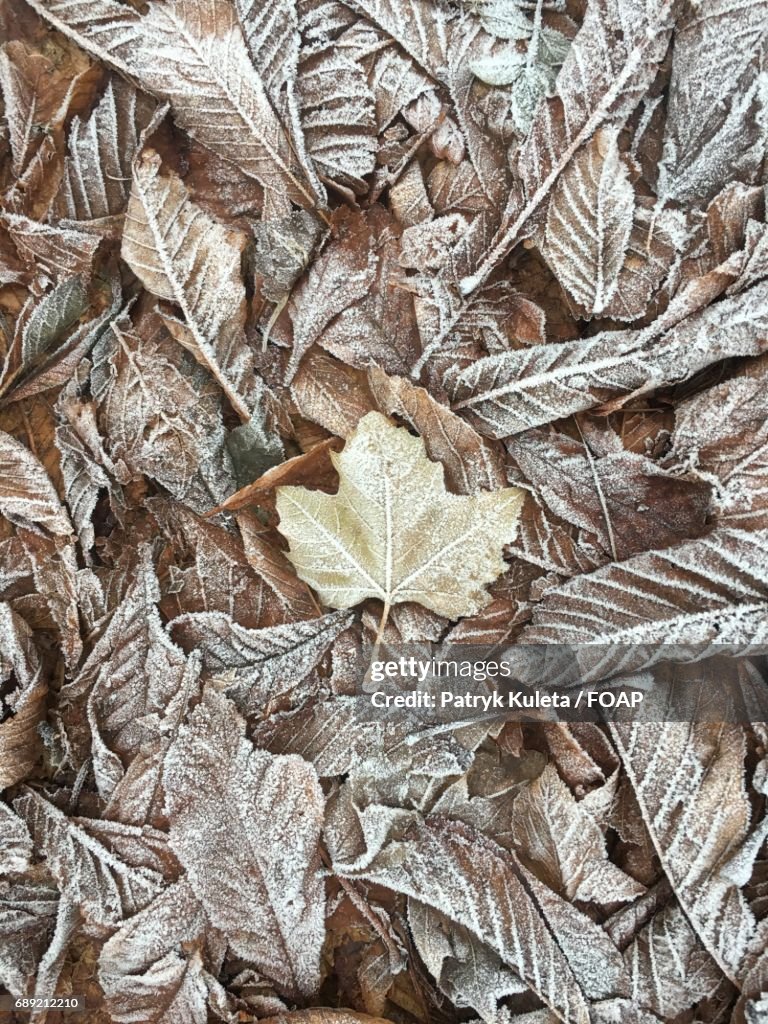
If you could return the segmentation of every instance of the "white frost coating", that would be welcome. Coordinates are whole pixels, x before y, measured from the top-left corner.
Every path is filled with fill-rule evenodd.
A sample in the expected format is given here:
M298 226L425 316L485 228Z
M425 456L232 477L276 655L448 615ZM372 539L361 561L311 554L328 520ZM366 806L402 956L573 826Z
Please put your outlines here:
M747 836L750 818L750 804L744 789L744 736L741 727L723 724L695 725L686 722L614 725L610 727L661 863L694 930L726 976L739 985L750 965L750 945L756 954L756 920L742 891L718 870Z
M152 857L148 830L117 823L66 817L61 811L34 791L29 790L14 801L13 807L28 826L36 847L47 859L48 866L64 897L80 908L86 922L103 927L113 927L123 919L146 906L162 888L162 877L158 871L143 864ZM97 838L99 833L119 851L122 844L127 855L140 861L138 865L128 862Z
M657 191L661 200L703 205L716 194L724 180L757 181L768 143L766 113L768 78L764 72L768 25L768 3L764 0L743 0L736 5L727 0L705 0L687 10L676 27L671 80Z
M543 253L561 283L590 315L600 315L614 295L622 268L633 223L634 194L626 165L620 160L617 129L602 129L574 159L559 179L549 204Z
M59 535L70 535L73 531L69 518L59 499L58 495L43 466L30 450L10 434L0 431L0 513L12 521L43 526L52 533Z
M338 873L357 875L417 898L470 930L516 970L541 1000L563 1021L585 1024L589 1021L588 1004L567 959L555 937L557 925L554 921L551 929L528 889L532 876L524 872L525 885L514 857L492 842L458 824L437 818L424 821L414 813L407 828L405 820L399 822L401 838L392 838L363 869L333 859ZM555 906L571 909L551 893ZM576 912L587 928L587 919Z
M657 323L642 331L632 330L603 332L590 339L546 345L480 358L460 372L448 374L444 384L453 399L453 410L470 412L477 429L488 436L502 438L597 405L607 396L639 389L652 390L657 385L681 380L722 359L738 356L757 355L768 349L768 282L762 282L734 297L728 298L688 317L664 334L664 324Z
M298 757L273 755L254 748L244 735L245 723L229 700L209 689L170 749L165 762L166 810L169 818L171 846L186 869L191 886L215 926L225 932L234 950L256 964L259 971L288 993L313 994L319 983L319 958L324 935L324 894L320 868L319 840L325 802L314 769Z
M192 892L187 880L183 879L167 888L146 908L130 918L103 946L99 960L99 981L104 991L112 1020L119 1024L133 1024L140 1019L147 1024L205 1024L207 1017L208 988L218 983L204 971L200 951L203 946L207 921L201 905Z
M524 631L524 643L626 644L758 643L768 641L768 532L721 528L702 538L685 542L665 550L643 553L619 563L609 565L548 591L534 612L534 624Z
M187 647L193 646L202 650L205 668L217 672L235 670L235 681L228 691L240 708L250 713L257 713L264 704L278 694L292 688L309 673L341 631L350 625L352 618L349 614L337 613L315 619L254 630L246 629L223 613L203 612L178 616L173 622L174 635L181 635Z
M512 831L517 848L526 855L526 863L536 863L538 872L555 891L563 892L569 901L577 900L597 903L630 902L645 891L645 887L625 873L608 859L603 831L582 802L577 802L553 766L549 763L540 777L524 788L515 802L512 824Z
M242 339L245 316L245 293L240 266L245 240L243 235L216 222L191 201L184 185L176 175L160 176L160 156L147 151L135 166L121 255L147 288L158 297L180 305L191 340L187 345L218 382L243 420L250 420L249 402L246 396L252 374L253 359ZM168 321L173 333L175 322Z

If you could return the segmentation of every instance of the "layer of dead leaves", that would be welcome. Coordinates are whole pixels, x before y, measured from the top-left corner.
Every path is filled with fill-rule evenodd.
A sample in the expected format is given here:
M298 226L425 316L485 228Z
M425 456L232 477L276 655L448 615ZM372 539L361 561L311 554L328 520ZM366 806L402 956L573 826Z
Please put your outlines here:
M85 994L91 1022L411 1022L760 1024L768 1019L768 726L487 724L432 730L416 715L384 724L360 695L359 660L378 642L622 643L625 661L599 660L592 675L652 672L658 643L768 640L767 0L0 0L0 599L0 982L11 995ZM702 661L684 669L711 687L719 682Z

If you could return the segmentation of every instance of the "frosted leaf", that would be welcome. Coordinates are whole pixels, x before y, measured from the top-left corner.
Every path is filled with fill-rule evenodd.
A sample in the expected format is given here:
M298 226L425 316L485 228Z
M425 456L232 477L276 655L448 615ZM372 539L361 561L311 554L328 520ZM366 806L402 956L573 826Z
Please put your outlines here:
M67 422L56 429L56 444L60 457L60 466L65 489L65 500L84 551L90 551L95 539L92 518L102 490L112 494L113 486L119 500L120 490L119 485L112 482L105 469L115 470L104 450L94 422L92 408L86 411L78 410L83 420L77 424L78 413L73 413L77 426ZM81 425L82 433L76 429Z
M662 1017L674 1017L713 995L722 981L720 969L701 944L679 905L672 903L651 919L624 952L624 959L632 979L632 1000L637 1005L649 1009Z
M614 296L624 262L633 221L634 193L627 170L619 155L616 131L603 129L581 150L558 180L548 207L543 254L552 267L558 279L576 301L586 307L588 316L601 314Z
M35 0L37 11L90 52L138 80L144 89L171 103L174 118L190 135L261 183L263 187L274 194L277 205L284 208L286 195L305 206L314 206L319 199L301 166L297 164L289 139L252 64L233 6L225 0L204 3L200 0L175 0L151 4L143 17L123 5L106 0L93 4L70 4L52 0Z
M552 96L558 70L565 59L571 42L558 31L529 24L531 36L526 53L510 46L496 53L474 59L470 65L472 71L482 81L493 86L508 87L511 115L516 132L524 138L529 132L540 101L545 97Z
M266 6L255 0L235 0L235 7L252 60L275 108L279 106L281 87L296 76L300 40L296 0L278 0Z
M231 702L209 689L178 735L166 758L164 781L172 847L186 869L190 885L215 926L225 932L234 950L287 992L313 993L319 984L320 949L324 934L324 900L318 844L325 800L313 769L299 758L274 756L254 748L244 735L246 725Z
M72 39L97 58L129 75L127 60L139 40L138 15L134 9L116 0L79 0L74 4L66 0L32 0L31 6L57 29Z
M454 411L471 413L471 421L481 432L493 437L505 437L591 407L616 394L683 379L717 361L739 355L758 355L766 349L768 287L764 281L738 296L720 302L688 317L659 338L664 326L658 322L643 331L604 332L592 338L571 342L558 343L481 358L459 373L452 372L445 380Z
M19 531L31 566L36 590L44 598L48 610L59 633L59 641L68 671L73 671L80 660L82 649L78 603L78 594L75 582L77 568L76 553L73 544L64 544L37 532Z
M374 97L363 69L359 64L339 53L337 45L304 56L300 64L297 95L300 108L300 117L307 149L320 176L356 193L364 194L368 187L363 177L372 172L375 164L376 146Z
M332 496L296 487L278 487L277 506L281 531L290 541L289 556L300 574L331 607L349 608L368 597L377 597L389 605L413 600L439 613L453 617L474 612L490 601L483 588L504 570L500 547L514 536L522 498L515 487L461 498L445 492L442 466L428 461L422 440L392 426L380 413L369 413L361 422L340 456L331 455L340 475L339 494Z
M406 227L428 220L434 213L426 191L422 169L417 161L413 161L408 166L397 182L390 188L390 202L394 212L400 222Z
M91 386L99 401L100 421L111 458L116 463L122 463L136 478L145 475L156 480L177 499L202 512L224 499L236 487L231 462L225 450L226 435L222 419L222 403L217 389L209 387L206 372L188 354L181 352L157 318L144 318L134 327L128 319L121 317L112 324L94 349L95 366L91 374ZM157 408L163 408L163 416L158 419Z
M377 126L379 132L383 132L400 113L408 110L410 104L433 93L434 81L420 69L417 63L396 45L387 45L386 36L363 23L359 23L345 33L344 42L367 68L369 85L373 91Z
M368 697L338 697L271 717L254 733L254 741L277 754L297 754L312 763L320 777L344 775L363 765L360 777L367 780L373 774L379 780L388 776L398 778L408 771L414 772L430 763L433 770L439 758L454 768L462 751L452 738L443 736L443 749L426 724L413 714L402 709L388 717L372 706Z
M25 823L5 803L0 803L0 875L9 874L20 874L27 870L32 852L32 841Z
M118 1024L132 1024L139 1019L149 1024L206 1024L208 987L200 954L206 923L205 915L187 880L183 879L161 892L146 908L130 918L104 945L99 960L99 981L104 991L111 1018Z
M32 266L38 273L45 272L55 281L60 282L77 275L91 276L96 251L100 242L100 237L68 226L41 223L23 215L6 212L2 216L21 259Z
M25 621L5 602L0 602L0 685L3 691L0 706L4 720L0 722L0 790L11 786L27 777L36 765L40 748L37 726L45 714L45 704L48 688L40 666L38 653L33 643L31 630ZM17 684L13 690L7 685L13 675Z
M58 218L74 221L104 221L103 230L110 231L109 219L124 213L130 191L131 167L137 151L142 132L150 122L155 104L121 79L112 77L101 100L87 121L75 118L70 129L64 175L53 205L53 210Z
M650 656L642 644L758 643L766 634L765 626L768 603L768 554L765 531L749 532L733 528L721 528L700 539L687 541L665 550L639 554L619 564L611 564L549 590L534 611L533 624L523 633L523 643L632 644L623 652L637 668Z
M400 264L405 268L427 272L439 270L451 259L451 253L466 232L468 224L466 218L456 212L432 219L405 229L402 238L402 250L400 256Z
M750 965L749 949L757 924L742 891L719 871L720 865L735 851L747 833L750 817L749 802L744 789L744 739L741 727L724 724L665 723L621 724L610 727L659 858L689 922L723 973L736 984Z
M291 393L301 414L339 437L347 437L353 432L361 418L376 407L367 382L367 376L364 371L341 362L319 349L315 349L305 357L291 385Z
M439 3L431 3L426 0L405 0L401 3L391 0L345 0L346 5L360 13L384 33L400 45L422 69L432 76L439 79L444 72L450 29L450 16L446 13L448 8Z
M126 861L88 831L86 819L68 818L57 808L34 791L28 790L14 801L15 809L28 825L36 848L47 858L48 866L63 894L82 910L85 920L97 926L111 927L148 904L162 887L162 876L155 869ZM124 830L122 834L140 850L144 850L145 836L141 829L131 830L129 826L115 825L113 830Z
M554 185L576 155L602 125L609 123L620 126L625 122L655 77L657 66L665 55L673 24L671 6L667 0L653 0L640 6L632 0L594 0L588 6L582 25L571 45L557 79L554 98L544 101L537 109L530 131L518 157L518 169L523 188L514 197L505 214L505 224L472 273L461 282L461 290L466 295L476 290L510 249L530 233L532 224L549 198Z
M582 442L553 431L533 430L519 435L507 442L510 453L535 491L538 502L544 502L554 515L594 535L606 554L617 561L644 550L665 547L703 532L710 505L711 485L692 474L685 476L664 471L647 457L623 450L599 452L589 438Z
M413 897L443 913L452 920L467 928L499 955L503 962L515 970L531 989L565 1021L587 1015L587 1003L555 936L534 901L513 857L500 847L464 826L437 818L422 821L412 814L401 838L393 838L364 867L348 866L334 857L335 870L342 874L358 875Z
M768 435L766 430L765 397L766 378L764 369L760 363L755 374L726 381L680 404L676 417L676 425L673 441L674 451L680 461L708 479L716 481L715 513L720 523L753 529L768 526Z
M282 614L278 616L281 621L295 621L315 618L319 613L319 608L309 588L297 576L284 551L264 536L259 520L251 513L241 511L237 517L245 555L249 565L271 590Z
M292 379L302 358L331 322L344 310L355 305L365 296L374 278L375 258L368 250L368 227L360 215L346 215L340 222L339 237L327 247L320 257L316 259L305 278L293 291L288 307L293 327L293 350L288 370L288 380Z
M20 40L13 39L0 48L0 90L3 96L8 134L13 159L12 169L15 176L20 177L40 144L43 130L61 122L66 113L66 96L68 83L66 77L58 72L48 57L33 50Z
M222 527L199 518L182 505L157 501L153 506L153 513L174 543L184 568L173 569L174 589L164 597L163 608L169 618L188 612L222 612L249 629L294 620L296 616L311 618L317 614L317 606L310 598L307 590L287 571L288 563L282 552L271 550L268 542L258 546L255 540L253 557L237 537Z
M505 193L510 181L509 162L504 147L499 145L482 115L481 97L487 90L474 73L475 63L486 58L488 49L494 42L483 31L478 20L466 14L461 20L454 23L448 53L446 77L455 111L456 123L451 132L451 123L442 118L432 138L435 155L452 163L463 162L465 146L469 164L481 187L483 211L497 228L500 211L505 201ZM469 234L465 240L466 252L462 251L462 276L483 249Z
M244 713L256 714L266 702L298 684L316 665L333 641L352 621L349 615L338 613L307 621L275 626L261 630L247 630L225 615L203 612L177 617L172 624L173 635L179 638L185 647L202 651L205 668L218 674L234 669L235 677L226 692Z
M322 234L319 221L309 211L299 210L287 217L258 222L254 227L256 246L254 265L257 273L263 280L262 289L266 298L276 302L285 297L308 265L312 253Z
M634 217L627 244L624 262L619 272L616 287L611 299L602 312L603 316L626 322L636 320L645 315L652 298L660 286L671 273L670 268L674 266L680 243L678 212L670 210L651 209L651 199L636 195Z
M515 799L512 824L513 840L522 860L554 889L570 901L576 900L601 904L634 900L645 888L611 862L608 858L602 829L582 802L577 802L552 765L548 765L540 777L532 781Z
M767 44L768 4L763 0L750 0L735 7L726 0L705 0L682 15L676 28L669 102L658 185L660 199L702 204L712 197L726 180L756 181L766 148L768 82L760 69L764 64Z
M463 370L446 377L445 386L451 397L453 411L471 413L470 420L480 432L492 437L504 437L596 405L612 393L628 391L651 377L651 364L635 332L614 333L576 342L557 343L480 358Z
M314 206L325 197L316 191L313 176L302 167L289 136L272 105L260 77L252 66L232 4L218 0L212 4L194 0L173 0L169 3L152 5L149 15L142 20L142 50L133 63L143 84L170 102L175 119L195 138L227 160L237 164L247 174L257 179L267 192L274 192L277 206L284 206L284 195L304 206Z
M64 536L72 533L71 523L43 466L31 451L10 434L0 431L0 513L12 521L22 525L41 526L55 535Z
M527 987L516 972L506 965L494 951L482 943L467 929L450 921L445 915L414 899L408 901L408 920L415 944L423 961L437 982L440 989L457 1007L473 1007L487 1024L500 1024L504 1018L497 1008L497 1002L509 995L515 995L526 991Z
M146 152L134 167L133 183L122 247L122 256L148 289L160 298L176 304L181 308L191 340L189 346L198 361L211 372L244 421L250 418L247 384L251 363L242 339L245 311L245 291L241 276L240 265L245 240L242 235L214 221L190 200L186 188L176 175L160 177L160 157ZM177 340L186 341L182 334Z
M13 357L6 362L6 375L0 383L0 391L4 391L13 384L14 401L26 400L52 388L60 388L72 381L73 374L83 358L90 353L110 323L118 314L122 306L122 296L118 282L113 280L111 284L111 300L107 306L93 316L93 309L88 311L92 318L80 323L69 335L30 367L23 366ZM95 308L101 308L105 297L103 291L90 292ZM21 380L16 384L15 377L22 374Z
M263 475L266 471L285 462L285 451L280 435L271 430L266 405L266 396L262 389L262 393L249 421L230 431L226 438L226 448L232 462L238 489L246 486ZM257 379L257 390L262 382Z
M354 257L355 276L341 292L342 297L353 288L360 288L357 297L347 302L318 338L321 345L338 358L356 368L366 370L373 363L392 373L407 373L417 357L419 346L418 330L414 321L414 302L411 293L411 283L400 265L401 246L399 226L382 207L374 207L354 226L347 245L364 246ZM344 262L350 262L352 255L347 253L342 256ZM362 273L363 261L367 254L366 270ZM327 284L333 284L333 276L329 273ZM322 280L323 290L328 285Z
M121 762L112 756L117 752L128 764L145 745L159 735L167 734L169 726L183 713L187 701L195 693L200 661L187 660L182 651L173 644L162 626L156 605L160 595L156 576L145 556L134 583L113 615L106 629L68 690L71 699L88 692L87 707L92 733L96 780L102 797L108 798L122 775Z
M522 40L530 38L533 30L533 24L518 4L507 0L484 0L477 7L477 11L484 27L489 33L503 39Z
M12 882L0 879L0 981L17 999L29 995L30 987L52 934L57 913L58 895L56 889L48 884L21 880Z
M80 317L88 306L88 302L83 282L80 278L75 277L64 281L56 288L37 303L25 325L22 336L22 361L28 365L46 352Z

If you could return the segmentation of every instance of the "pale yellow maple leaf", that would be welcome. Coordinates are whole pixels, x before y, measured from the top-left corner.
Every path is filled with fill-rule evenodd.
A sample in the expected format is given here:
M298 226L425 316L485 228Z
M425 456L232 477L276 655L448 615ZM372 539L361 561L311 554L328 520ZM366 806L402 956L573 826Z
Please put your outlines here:
M391 605L411 600L452 619L475 613L492 599L484 588L505 570L501 549L514 539L525 492L514 487L462 497L445 490L443 466L427 459L423 440L391 424L382 414L373 411L362 418L340 454L332 457L341 479L335 496L293 485L277 488L277 508L280 518L279 529L290 542L289 556L299 576L317 592L325 604L343 610L371 597L384 601L386 615Z

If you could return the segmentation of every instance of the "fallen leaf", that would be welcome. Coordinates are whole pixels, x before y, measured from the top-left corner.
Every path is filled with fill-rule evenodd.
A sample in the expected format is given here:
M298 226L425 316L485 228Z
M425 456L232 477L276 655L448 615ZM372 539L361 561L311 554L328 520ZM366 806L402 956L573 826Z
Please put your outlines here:
M439 613L454 617L475 612L491 600L483 588L503 571L501 548L505 540L512 541L522 499L515 487L469 497L450 495L444 490L441 467L427 460L422 441L393 426L379 413L370 413L364 418L340 455L331 457L340 475L339 494L332 496L293 487L278 488L277 504L281 531L291 542L289 554L300 576L316 589L325 604L346 609L369 597L378 597L386 606L412 600ZM472 578L462 577L459 566L471 566ZM330 543L334 552L330 563L324 552L324 545Z

